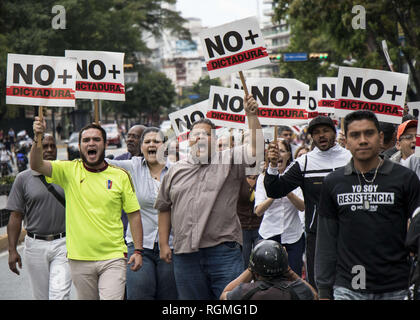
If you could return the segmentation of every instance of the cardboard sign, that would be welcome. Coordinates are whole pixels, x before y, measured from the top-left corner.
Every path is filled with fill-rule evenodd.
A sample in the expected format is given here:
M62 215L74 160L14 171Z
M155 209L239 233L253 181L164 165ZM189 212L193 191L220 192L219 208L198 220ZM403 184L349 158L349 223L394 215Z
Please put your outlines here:
M95 51L65 50L65 57L73 57L77 59L77 71L76 94L76 98L81 99L95 99L121 101L125 101L124 70L124 53Z
M335 116L343 117L352 112L358 110L368 110L375 113L379 121L397 124L401 123L408 81L408 74L369 69L345 67L340 67L338 72L337 101L335 107Z
M258 117L262 125L290 125L305 124L307 121L307 112L308 104L309 86L295 79L269 78L248 78L247 83L250 92L257 101L259 108Z
M308 121L312 120L312 119L317 117L320 114L319 109L321 108L318 103L322 100L320 92L317 90L311 90L313 91L309 91L308 100L308 105L307 109L308 113Z
M408 109L409 114L410 114L417 118L419 117L420 103L420 101L415 101L413 102L407 102Z
M75 59L59 57L13 54L8 54L7 67L6 94L6 104L41 106L70 107L75 107L76 63Z
M211 86L210 89L206 118L210 119L217 126L240 129L247 129L248 125L245 113L243 102L244 94L243 90L234 89L215 86Z
M319 105L318 112L323 113L334 114L335 109L336 95L337 81L338 79L334 77L319 77L317 80L317 89L319 92L321 98L318 103Z
M182 109L169 114L169 118L171 122L172 126L177 137L180 142L188 139L188 134L191 129L191 125L196 121L206 117L205 116L208 108L209 101L205 100L198 103Z
M270 63L269 57L265 47L264 40L256 17L250 17L245 19L234 21L234 22L203 30L200 34L201 42L210 78L213 78L239 71L252 68Z

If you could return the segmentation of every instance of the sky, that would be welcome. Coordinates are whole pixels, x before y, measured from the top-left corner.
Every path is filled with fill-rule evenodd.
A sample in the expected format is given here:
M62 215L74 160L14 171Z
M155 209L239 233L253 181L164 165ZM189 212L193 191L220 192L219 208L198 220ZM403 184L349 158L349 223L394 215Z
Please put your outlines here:
M261 12L261 3L258 7L259 0L177 0L177 11L180 11L183 18L193 17L202 19L202 25L206 27L212 27L227 23L252 16L258 16L257 13L259 9Z

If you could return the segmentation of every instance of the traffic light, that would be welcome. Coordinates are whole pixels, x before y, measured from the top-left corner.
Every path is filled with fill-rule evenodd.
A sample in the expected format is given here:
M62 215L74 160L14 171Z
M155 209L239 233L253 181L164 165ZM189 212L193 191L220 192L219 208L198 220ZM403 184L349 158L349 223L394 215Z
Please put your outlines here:
M309 56L309 60L314 60L312 61L319 60L317 61L321 60L319 61L327 60L329 56L330 55L326 52L322 52L324 53L310 53Z
M282 55L280 54L270 54L269 57L271 62L280 62L282 57Z

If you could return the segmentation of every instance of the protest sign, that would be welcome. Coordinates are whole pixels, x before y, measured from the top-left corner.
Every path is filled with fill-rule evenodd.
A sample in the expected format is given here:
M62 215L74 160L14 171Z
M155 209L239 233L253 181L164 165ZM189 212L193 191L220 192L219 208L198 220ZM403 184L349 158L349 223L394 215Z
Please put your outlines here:
M239 20L212 28L205 29L200 34L201 42L210 78L213 78L239 71L252 68L270 63L269 57L265 47L264 40L256 17L250 17L245 19ZM243 78L241 71L240 73L241 78Z
M320 100L318 101L319 105L318 112L323 113L334 114L335 109L336 95L337 82L337 78L333 77L319 77L317 80L317 89L320 95Z
M312 120L312 119L317 117L320 113L319 111L320 107L319 108L319 103L322 99L321 100L321 95L319 91L317 90L311 90L310 92L309 90L308 101L308 109L307 107L308 115L308 121Z
M258 115L261 125L288 125L305 124L307 120L308 97L309 93L309 86L295 79L271 78L249 78L247 81L251 93L254 97L259 105Z
M420 103L420 101L414 101L412 102L407 102L408 110L409 114L410 114L417 118L419 117Z
M77 59L77 66L76 99L95 99L121 101L125 101L124 70L124 53L113 52L95 51L65 50L65 57L73 57Z
M335 107L335 116L343 117L352 112L358 110L368 110L375 113L379 121L397 124L401 124L408 80L408 74L377 70L358 68L344 67L340 67L338 72L337 97L337 101Z
M234 89L215 86L211 86L209 95L208 106L206 117L213 121L216 126L221 126L229 128L246 129L248 128L248 126L244 108L243 100L244 94L243 90Z
M76 62L76 60L62 57L13 54L8 54L7 67L6 92L6 104L41 106L68 107L75 107Z
M209 100L206 100L182 109L169 114L169 118L171 122L172 126L177 137L180 142L188 139L188 134L191 129L191 125L196 121L205 117L208 107Z

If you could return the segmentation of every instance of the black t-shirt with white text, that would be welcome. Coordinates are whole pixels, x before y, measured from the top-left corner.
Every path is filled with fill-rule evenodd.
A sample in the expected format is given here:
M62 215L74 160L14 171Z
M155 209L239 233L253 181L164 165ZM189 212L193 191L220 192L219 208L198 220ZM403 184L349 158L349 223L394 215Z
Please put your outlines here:
M408 252L404 245L407 232L407 223L413 212L419 206L420 183L416 174L411 170L385 159L383 163L379 168L375 179L372 183L366 182L373 180L375 169L365 174L365 178L355 170L352 161L347 165L331 173L325 178L320 201L316 256L316 280L321 298L325 297L326 292L332 292L333 285L342 286L355 291L377 293L396 291L407 288L409 272Z

